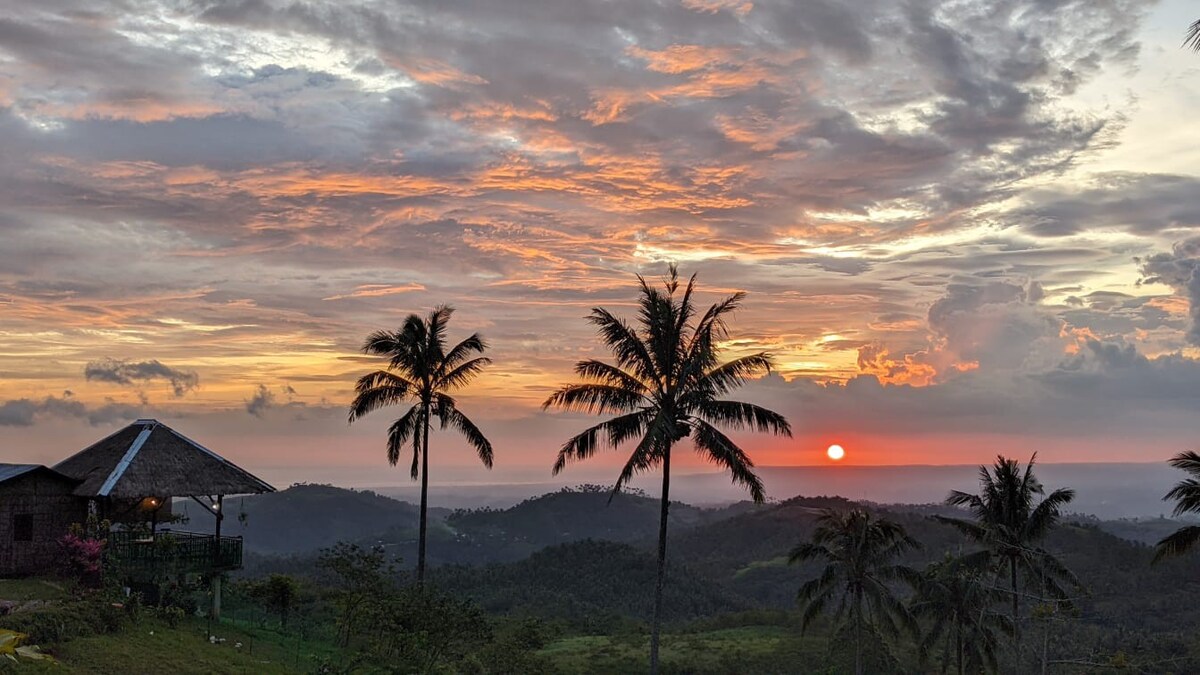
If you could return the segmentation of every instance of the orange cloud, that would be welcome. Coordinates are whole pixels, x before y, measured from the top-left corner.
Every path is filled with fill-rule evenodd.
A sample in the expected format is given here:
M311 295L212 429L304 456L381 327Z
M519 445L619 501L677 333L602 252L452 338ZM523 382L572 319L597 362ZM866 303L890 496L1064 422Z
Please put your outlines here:
M729 11L740 17L744 16L750 12L753 8L753 3L748 0L682 0L683 6L696 11L706 13L716 13L723 10Z
M374 284L358 285L352 292L322 298L327 301L351 298L379 297L411 292L426 290L425 286L417 283L396 285Z

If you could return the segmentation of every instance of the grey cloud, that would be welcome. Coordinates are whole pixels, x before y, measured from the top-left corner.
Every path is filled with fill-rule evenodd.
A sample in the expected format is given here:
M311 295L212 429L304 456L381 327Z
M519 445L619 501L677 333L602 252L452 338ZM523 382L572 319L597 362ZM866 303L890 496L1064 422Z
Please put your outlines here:
M0 403L0 426L32 426L40 419L45 417L63 419L83 419L93 426L97 426L135 419L139 414L141 409L136 406L110 401L98 406L90 406L73 398L72 392L65 392L61 397L50 396L40 399L23 398L10 400Z
M246 412L261 419L267 411L277 406L275 394L264 385L260 384L255 391L251 398L245 401L245 406Z
M90 362L85 367L84 376L89 381L99 381L128 386L143 384L155 380L164 380L170 383L176 397L180 397L199 386L199 375L193 371L169 367L157 360L133 361L108 358L103 360Z
M1200 344L1200 237L1176 243L1171 252L1155 254L1139 260L1144 283L1162 283L1170 286L1180 295L1188 299L1192 324L1186 336L1191 344Z
M1194 177L1177 175L1116 173L1102 175L1086 188L1072 191L1056 190L1040 190L1027 195L1032 205L1008 215L1007 220L1037 235L1045 237L1069 236L1090 230L1121 230L1140 235L1156 234L1165 230L1200 228L1200 201L1195 198L1200 192L1200 181Z

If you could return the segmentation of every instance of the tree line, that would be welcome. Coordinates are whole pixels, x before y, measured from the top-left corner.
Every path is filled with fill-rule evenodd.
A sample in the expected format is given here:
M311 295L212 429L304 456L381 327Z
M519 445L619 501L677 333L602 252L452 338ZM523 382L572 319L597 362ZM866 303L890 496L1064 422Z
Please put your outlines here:
M924 659L959 673L996 669L1002 638L1010 639L1014 672L1021 669L1023 606L1044 614L1071 611L1073 595L1084 592L1074 574L1040 544L1075 495L1070 488L1046 493L1033 472L1036 455L1026 465L1001 456L992 467L980 467L980 493L951 492L945 504L965 509L971 518L936 517L960 531L978 550L946 558L919 572L896 561L904 552L920 546L900 525L862 509L825 510L813 538L792 550L790 561L824 560L826 569L799 589L804 627L828 610L854 646L855 673L866 673L865 648L910 634ZM565 441L550 470L557 476L569 463L588 459L601 450L633 447L611 490L615 496L635 475L661 468L662 481L649 670L657 675L666 561L671 454L686 438L703 459L722 468L760 504L766 495L751 458L724 430L748 430L790 437L792 428L782 415L760 406L727 398L742 385L771 371L774 359L764 351L722 362L719 345L729 338L728 320L744 301L745 293L735 293L701 311L695 302L696 275L683 284L673 264L658 286L638 275L637 313L633 323L598 306L587 316L613 360L580 360L573 369L578 381L558 388L542 407L609 416ZM425 581L430 433L433 425L460 433L489 470L495 461L491 442L461 409L453 393L471 383L490 363L485 340L477 333L449 347L448 324L454 309L443 304L425 315L410 314L398 330L372 332L364 342L363 353L387 359L387 366L359 378L349 416L351 423L384 406L409 406L387 431L386 456L393 466L411 448L411 478L421 480L416 585ZM1188 451L1170 461L1193 476L1176 486L1165 498L1177 500L1176 514L1200 511L1200 455ZM1200 541L1200 526L1185 527L1158 543L1155 560L1185 552ZM903 586L912 590L907 603L896 594Z

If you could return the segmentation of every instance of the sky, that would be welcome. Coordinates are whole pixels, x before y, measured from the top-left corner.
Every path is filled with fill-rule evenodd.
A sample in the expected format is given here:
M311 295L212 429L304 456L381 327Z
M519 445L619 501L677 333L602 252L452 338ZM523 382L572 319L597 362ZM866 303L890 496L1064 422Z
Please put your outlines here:
M349 426L345 416L356 378L380 365L359 351L365 335L443 302L455 306L451 338L482 332L495 363L459 399L496 447L496 468L489 474L451 433L433 436L433 481L488 482L547 480L558 445L593 419L539 408L579 359L606 356L585 316L595 305L630 315L638 273L657 279L671 261L699 277L704 303L746 290L724 354L770 351L778 368L740 393L789 417L794 439L736 436L760 465L822 464L826 445L841 443L851 464L970 464L1004 453L1056 462L1159 461L1194 444L1200 422L1200 55L1179 47L1198 9L1188 0L648 0L336 2L0 0L0 461L52 463L138 417L157 417L270 480L379 485L408 481L383 459L388 410ZM567 471L566 480L615 475L617 452ZM682 470L706 470L690 457Z

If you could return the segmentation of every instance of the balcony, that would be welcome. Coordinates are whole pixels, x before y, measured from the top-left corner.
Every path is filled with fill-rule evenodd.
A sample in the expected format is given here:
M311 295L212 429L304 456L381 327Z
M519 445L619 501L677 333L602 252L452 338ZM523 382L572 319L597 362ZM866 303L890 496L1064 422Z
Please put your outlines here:
M107 552L110 560L122 573L164 575L173 575L194 573L202 574L240 569L242 565L243 543L241 537L221 536L218 542L213 534L166 530L157 533L152 537L144 532L122 531L112 531L107 538Z

